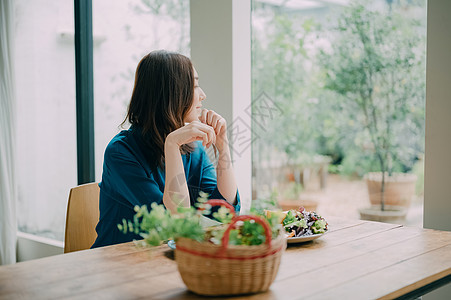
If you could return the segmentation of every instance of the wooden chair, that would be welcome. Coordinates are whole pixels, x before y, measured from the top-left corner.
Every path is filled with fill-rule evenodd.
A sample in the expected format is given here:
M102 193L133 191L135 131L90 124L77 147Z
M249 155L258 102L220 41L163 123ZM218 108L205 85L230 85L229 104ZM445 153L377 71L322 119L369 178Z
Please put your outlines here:
M67 209L65 235L64 253L88 249L92 246L97 236L95 228L99 219L99 193L100 191L98 183L89 183L72 188L70 192Z

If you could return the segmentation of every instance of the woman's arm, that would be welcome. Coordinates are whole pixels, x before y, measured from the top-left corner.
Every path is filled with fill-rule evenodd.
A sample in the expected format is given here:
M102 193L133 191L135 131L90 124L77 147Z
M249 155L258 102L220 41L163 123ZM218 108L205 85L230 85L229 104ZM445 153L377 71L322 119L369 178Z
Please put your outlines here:
M204 145L210 145L216 141L215 134L213 128L198 121L194 121L189 124L172 132L166 137L165 144L165 184L163 196L163 202L166 208L170 210L173 213L177 212L177 207L190 207L190 199L189 194L182 158L181 159L180 147L184 144L190 143L197 140L202 140Z
M163 202L166 208L173 213L177 212L177 207L189 207L190 203L189 194L184 169L179 146L175 143L171 143L170 141L165 141L165 184L163 196Z
M216 168L217 178L217 185L219 193L230 203L235 205L237 193L237 187L235 178L233 168L227 135L227 125L225 119L218 114L211 110L203 109L200 118L199 116L200 121L213 127L216 135L216 141L215 145L219 152L218 163Z
M228 146L228 141L223 148L219 153L218 163L216 168L217 176L217 183L218 189L222 196L231 204L235 204L236 200L237 190L237 186L233 170L232 160L231 159L230 150Z

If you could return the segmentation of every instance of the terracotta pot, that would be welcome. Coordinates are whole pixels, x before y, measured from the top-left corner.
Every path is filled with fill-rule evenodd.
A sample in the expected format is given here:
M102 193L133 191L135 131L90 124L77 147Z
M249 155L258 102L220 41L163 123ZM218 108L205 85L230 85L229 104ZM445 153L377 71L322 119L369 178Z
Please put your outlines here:
M279 205L283 211L291 210L292 209L296 210L300 208L299 207L303 206L307 211L316 211L318 204L318 202L311 200L291 200L283 199L285 200L280 200L278 201Z
M369 208L359 209L360 217L363 220L383 222L390 223L404 223L407 212L407 208L399 206L393 206L387 205L384 207L384 211L381 211L381 205L374 205Z
M288 182L295 182L295 176L294 172L289 172L287 173L286 174L286 178Z
M417 176L413 174L395 173L391 176L386 175L385 179L385 183L384 204L387 205L396 206L409 207L412 199L415 195L415 185L417 180ZM373 172L365 175L365 177L371 205L381 205L381 190L382 172Z

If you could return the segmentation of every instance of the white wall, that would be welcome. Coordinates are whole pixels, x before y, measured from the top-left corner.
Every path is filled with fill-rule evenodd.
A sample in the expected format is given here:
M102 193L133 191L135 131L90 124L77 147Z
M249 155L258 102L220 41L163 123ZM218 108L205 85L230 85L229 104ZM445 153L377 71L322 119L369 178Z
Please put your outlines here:
M14 2L16 23L15 30L15 64L17 112L16 119L16 153L17 179L19 191L17 209L17 217L20 228L26 226L28 230L36 232L53 231L62 239L69 188L77 184L76 161L75 92L75 53L73 44L58 34L60 30L74 27L73 8L73 1L69 0L60 1L44 0L29 1L19 0Z
M451 0L428 0L427 45L427 70L426 77L427 81L426 94L426 138L425 161L425 188L424 211L424 227L451 231L451 150L451 93L450 89L451 81L451 19L449 15L451 11ZM424 299L450 299L451 291L451 285L448 285L424 297Z
M228 126L229 139L236 178L242 202L242 213L250 208L251 194L251 116L245 111L251 104L251 9L250 0L190 0L191 22L191 57L199 75L200 84L207 95L204 106L219 113L227 120Z
M451 80L451 19L449 15L451 11L451 1L443 0L429 0L428 11L427 40L427 73L426 102L426 140L425 163L425 194L424 217L424 227L445 230L451 230L451 192L450 188L451 180L451 117L451 92L450 88Z
M60 254L64 254L64 244L65 243L46 238L39 237L34 235L21 232L17 232L17 246L16 250L17 254L17 262L21 262Z

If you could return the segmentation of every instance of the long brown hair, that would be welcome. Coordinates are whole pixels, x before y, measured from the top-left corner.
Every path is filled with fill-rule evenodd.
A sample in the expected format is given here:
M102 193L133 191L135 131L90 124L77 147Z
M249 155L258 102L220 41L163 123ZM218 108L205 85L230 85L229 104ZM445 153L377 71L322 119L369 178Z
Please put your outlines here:
M163 50L151 52L142 58L137 67L133 92L128 108L127 115L122 125L127 121L141 133L146 149L145 154L150 165L154 171L157 167L164 168L164 145L167 135L173 131L184 126L184 120L192 105L194 94L194 75L193 66L189 58L180 54ZM181 147L182 153L188 153L193 151L193 144L188 144Z

